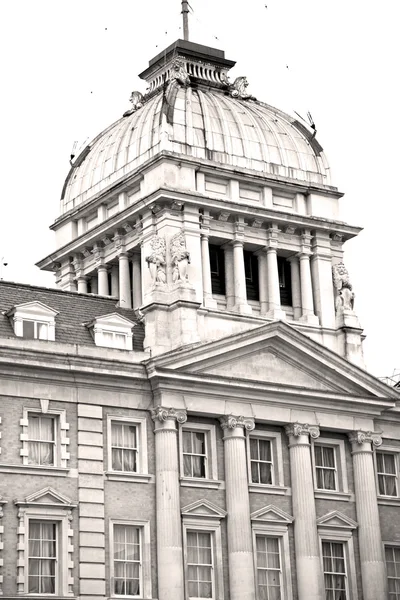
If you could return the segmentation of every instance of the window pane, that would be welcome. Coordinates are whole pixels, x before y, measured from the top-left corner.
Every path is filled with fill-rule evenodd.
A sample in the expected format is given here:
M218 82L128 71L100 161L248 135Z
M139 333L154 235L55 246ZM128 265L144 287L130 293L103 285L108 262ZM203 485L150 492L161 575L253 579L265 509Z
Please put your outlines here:
M57 524L49 521L29 521L28 548L29 555L28 562L28 592L40 594L54 594L56 589L56 568L57 546Z
M140 595L141 591L141 541L140 528L128 525L121 525L115 524L114 529L114 593L120 595Z
M37 323L37 335L38 339L43 340L47 340L48 338L48 324L46 323Z
M256 535L257 565L257 575L258 597L268 600L272 599L281 599L281 582L282 574L281 569L280 546L278 538L266 536Z
M211 534L206 532L187 532L187 573L189 598L212 598L213 580L213 556L211 542Z
M34 339L35 335L34 321L29 321L23 320L23 337L29 339Z

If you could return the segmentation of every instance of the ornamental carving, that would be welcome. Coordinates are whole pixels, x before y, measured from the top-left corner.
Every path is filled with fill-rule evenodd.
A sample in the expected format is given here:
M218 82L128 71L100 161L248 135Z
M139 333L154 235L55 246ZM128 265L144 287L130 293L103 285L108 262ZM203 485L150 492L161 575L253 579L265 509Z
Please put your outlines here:
M186 247L186 242L184 232L183 228L171 238L171 248L172 276L173 284L181 281L186 282L188 281L188 275L187 270L190 263L190 254Z
M190 85L190 78L184 64L181 60L177 59L172 63L170 74L170 80L175 80L185 87Z
M182 424L186 422L187 418L186 410L183 410L171 408L166 408L159 406L151 410L152 420L157 421L164 422L168 420L175 420L179 423Z
M165 239L157 235L154 235L150 244L153 252L145 258L149 268L151 277L154 285L162 284L162 285L166 283L166 244Z
M352 444L357 444L361 445L365 443L371 443L373 446L378 447L382 444L382 437L381 433L374 432L368 431L357 430L349 433L348 435L349 439Z
M145 99L143 95L138 91L133 91L131 94L129 101L131 102L132 106L132 108L127 111L123 114L123 118L129 116L135 112L142 107L145 101Z
M286 425L285 429L288 436L298 437L301 435L309 435L312 439L316 439L320 436L319 426L315 425L303 424L297 422L295 423L291 423Z
M344 310L353 310L355 294L352 290L352 283L351 285L349 274L343 262L341 262L332 266L332 270L333 282L336 293L335 308L337 313L341 312Z
M233 84L229 84L229 90L230 94L233 98L248 99L255 99L253 96L247 93L247 88L249 84L247 79L244 75L236 78Z
M228 415L226 416L220 417L220 421L222 429L235 429L236 427L240 427L248 431L252 431L255 427L254 418L250 417Z

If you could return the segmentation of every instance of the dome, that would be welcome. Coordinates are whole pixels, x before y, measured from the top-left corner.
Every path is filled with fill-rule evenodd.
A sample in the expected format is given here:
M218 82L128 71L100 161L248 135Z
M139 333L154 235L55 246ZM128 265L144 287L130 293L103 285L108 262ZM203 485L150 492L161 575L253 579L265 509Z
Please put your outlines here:
M165 151L192 158L197 161L223 165L264 174L292 179L302 183L329 185L329 167L314 132L309 130L297 120L281 111L255 99L246 92L247 82L243 77L230 84L221 66L222 62L235 64L223 58L207 68L187 56L176 58L163 80L157 69L157 56L145 74L150 84L150 92L144 97L137 92L133 92L132 109L93 140L77 159L70 172L64 186L63 199L64 212L88 200L96 194L132 174L158 153ZM152 71L152 77L148 77L148 71ZM196 44L184 43L203 48Z

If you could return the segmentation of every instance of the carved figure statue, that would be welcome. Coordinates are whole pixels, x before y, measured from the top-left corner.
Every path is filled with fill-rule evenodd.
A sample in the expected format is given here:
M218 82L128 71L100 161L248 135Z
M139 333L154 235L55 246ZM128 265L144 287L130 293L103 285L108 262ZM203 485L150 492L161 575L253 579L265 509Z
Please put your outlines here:
M174 283L181 281L186 282L188 279L187 268L190 263L190 253L187 251L184 230L182 229L171 238L171 245L172 269L172 278Z
M341 262L332 266L332 271L334 287L336 291L336 297L335 306L336 312L347 310L353 310L355 294L352 290L352 285L350 281L349 274L343 262Z
M125 112L123 115L125 117L129 116L135 112L144 105L144 96L138 91L133 91L131 94L130 99L129 99L132 105L132 108Z
M154 235L151 241L151 247L153 252L145 259L148 265L152 279L154 285L166 283L166 246L165 239L158 236L159 235Z
M230 92L231 96L235 98L248 99L253 99L254 97L247 93L247 88L249 84L247 79L244 75L236 78L233 84L230 84Z
M173 63L171 68L170 75L171 80L175 79L185 87L190 85L190 78L185 67L184 63L180 60L176 59Z

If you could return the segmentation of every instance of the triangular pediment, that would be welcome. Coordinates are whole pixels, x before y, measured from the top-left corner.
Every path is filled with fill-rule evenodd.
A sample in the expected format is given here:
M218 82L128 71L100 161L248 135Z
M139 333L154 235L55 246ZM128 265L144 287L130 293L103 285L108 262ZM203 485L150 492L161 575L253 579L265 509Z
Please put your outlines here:
M156 367L204 376L214 376L228 381L241 380L301 388L323 392L343 393L364 398L371 397L400 400L400 393L360 368L352 364L328 348L317 342L283 321L277 321L211 342L177 350L158 356L153 361Z
M62 507L69 507L73 506L71 500L67 497L50 487L46 487L28 496L23 500L14 502L17 504L23 504L28 505L32 504L36 505L40 504L48 506L49 505L54 506L56 505Z
M269 505L256 511L251 514L251 520L257 522L281 524L287 525L293 522L293 517L284 511L279 508L273 505Z
M16 305L10 310L6 314L7 316L11 316L15 314L19 314L26 317L45 318L50 319L54 319L58 312L43 303L39 301L30 301L32 302L23 303Z
M205 499L201 499L186 506L181 509L181 513L183 517L187 517L206 518L222 519L227 515L226 511L220 508L211 502Z
M332 511L317 519L317 526L338 529L355 529L359 526L355 521L346 515L337 511Z
M135 323L123 316L115 312L111 313L97 317L87 324L88 327L96 325L99 326L105 326L118 329L123 328L131 328L135 326Z

